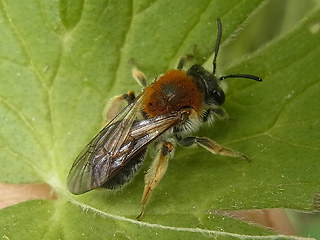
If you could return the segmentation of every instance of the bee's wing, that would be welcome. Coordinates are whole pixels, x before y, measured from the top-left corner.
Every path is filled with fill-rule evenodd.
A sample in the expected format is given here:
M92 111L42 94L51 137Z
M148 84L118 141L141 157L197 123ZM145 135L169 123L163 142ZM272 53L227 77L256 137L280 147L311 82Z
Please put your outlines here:
M181 117L178 112L177 113L167 114L161 115L157 117L134 122L129 132L128 138L122 146L130 145L130 149L127 156L123 163L124 164L137 154L138 152L147 147L147 145L161 135L167 130L181 121Z
M69 191L75 194L80 194L101 186L109 179L115 175L129 161L138 153L142 150L146 148L148 144L178 122L180 118L178 113L164 115L154 118L138 121L136 119L140 109L140 105L142 97L138 97L136 101L126 107L120 114L98 133L95 137L85 148L79 155L75 161L68 175L67 183Z
M82 151L78 156L72 166L67 179L67 186L70 192L76 194L80 194L100 186L105 178L109 175L112 164L114 160L114 156L119 150L121 145L124 141L137 115L140 105L141 99L139 95L134 102L128 105L112 120L100 131ZM101 176L102 174L106 176Z

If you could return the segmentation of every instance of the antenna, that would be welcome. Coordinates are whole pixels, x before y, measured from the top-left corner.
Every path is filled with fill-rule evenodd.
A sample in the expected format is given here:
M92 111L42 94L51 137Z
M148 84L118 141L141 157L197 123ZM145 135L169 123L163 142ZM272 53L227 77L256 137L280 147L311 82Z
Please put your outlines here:
M215 74L216 68L216 61L218 54L221 41L222 33L222 24L220 19L217 19L218 30L216 43L215 48L215 52L213 62L213 74ZM220 82L221 81L228 78L243 78L250 79L261 82L263 80L259 77L254 75L246 74L230 74L232 75L228 75L219 77Z
M261 82L263 80L259 77L254 75L246 74L230 74L232 75L228 75L219 77L220 82L221 81L228 78L243 78L250 79Z
M213 61L213 74L215 74L216 68L216 61L218 54L221 40L222 34L222 24L220 19L217 19L218 30L216 43L215 48L215 53Z

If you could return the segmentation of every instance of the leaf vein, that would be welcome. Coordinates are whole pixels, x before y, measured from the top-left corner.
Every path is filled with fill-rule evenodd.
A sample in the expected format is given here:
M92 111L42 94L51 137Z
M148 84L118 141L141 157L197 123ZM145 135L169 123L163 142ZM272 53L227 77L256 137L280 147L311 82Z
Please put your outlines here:
M10 154L14 156L25 163L27 165L31 167L38 175L39 176L43 179L44 179L41 170L39 170L39 165L35 164L31 159L26 156L19 153L15 151L11 148L7 146L3 147L0 147L1 150L2 148L2 152L6 151Z
M40 136L37 135L36 132L35 128L32 125L24 115L21 111L17 110L19 109L17 108L6 100L1 96L0 97L0 102L2 102L4 107L7 108L8 111L10 111L22 122L31 133L31 135L33 135L35 140L36 140L43 150L46 150L45 146L42 143Z
M129 24L127 28L127 30L122 40L122 44L120 48L120 54L118 58L118 61L116 65L117 65L117 69L115 71L114 77L111 79L114 79L114 81L112 81L110 85L111 85L110 88L112 90L117 86L116 82L118 81L118 77L121 67L120 67L123 56L124 49L126 46L127 40L131 29L133 25L134 20L133 7L133 2L131 2L131 19ZM111 90L110 92L112 92Z
M206 6L201 14L199 14L197 19L194 23L194 24L190 26L189 30L185 33L184 37L182 37L180 43L177 45L180 47L177 47L175 52L172 55L171 59L176 62L176 60L182 56L178 56L178 54L181 50L183 46L183 42L186 41L186 40L191 33L201 21L200 21L203 16L208 8L211 2L212 1L208 1ZM174 65L172 61L169 65L168 63L167 69L172 66Z
M311 238L308 238L284 235L278 234L279 235L261 236L251 235L239 234L228 232L218 231L199 228L174 227L165 225L143 222L131 219L126 217L115 215L108 213L102 211L86 204L70 199L70 202L80 207L85 210L89 210L104 217L111 218L116 220L130 223L145 227L155 228L168 230L172 231L185 232L197 233L204 234L210 237L213 236L226 236L235 237L241 239L271 239L280 238L287 239L306 240Z
M12 18L11 18L6 6L5 1L6 0L2 0L2 7L4 14L5 17L14 34L16 35L18 40L23 48L26 55L29 59L29 62L32 68L35 72L37 76L37 80L41 83L41 85L44 89L48 89L47 88L46 84L42 80L41 76L39 72L36 68L34 63L32 60L30 52L29 53L28 48L26 42L24 41L22 36L15 25L14 24Z

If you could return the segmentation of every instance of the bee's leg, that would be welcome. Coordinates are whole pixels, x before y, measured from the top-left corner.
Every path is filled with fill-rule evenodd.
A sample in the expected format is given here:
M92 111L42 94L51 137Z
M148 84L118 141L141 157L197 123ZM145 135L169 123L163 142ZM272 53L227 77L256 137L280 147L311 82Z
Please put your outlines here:
M147 80L145 75L144 74L144 73L137 69L137 65L134 59L132 57L128 62L133 66L132 69L132 75L133 77L143 89L144 88L147 86Z
M177 68L178 70L182 70L182 68L183 68L186 61L191 60L197 55L196 53L197 49L197 45L193 45L192 51L193 49L193 54L188 54L181 57L178 63Z
M210 119L215 118L222 119L220 120L227 119L228 119L228 115L225 111L224 109L220 108L209 108L209 109L205 111L201 117L202 121L205 122L210 122Z
M109 103L107 105L105 109L106 122L107 122L113 119L119 112L122 108L124 99L128 104L132 103L135 99L135 96L134 91L130 91L126 94L122 94L124 95L117 96L111 99Z
M133 67L132 70L132 75L133 77L143 89L144 88L147 86L147 82L146 77L143 72L142 72L135 67Z
M223 146L219 144L211 139L203 137L187 137L183 138L176 134L175 136L178 141L182 146L187 147L193 145L193 144L197 144L214 154L227 156L234 157L242 158L250 162L250 159L244 155L244 154Z
M152 164L145 177L145 187L141 202L142 208L140 213L137 217L138 221L142 216L144 212L145 207L150 197L153 190L160 181L164 175L167 169L169 156L170 152L174 149L174 145L169 142L165 142L160 145L161 147L158 154Z
M177 68L178 70L182 70L182 69L184 66L185 62L194 58L194 55L187 54L189 55L185 55L181 57L178 63Z
M127 101L128 104L130 104L135 100L135 96L134 91L130 90L132 91L130 91L126 94L124 94L120 96L121 100L123 100Z

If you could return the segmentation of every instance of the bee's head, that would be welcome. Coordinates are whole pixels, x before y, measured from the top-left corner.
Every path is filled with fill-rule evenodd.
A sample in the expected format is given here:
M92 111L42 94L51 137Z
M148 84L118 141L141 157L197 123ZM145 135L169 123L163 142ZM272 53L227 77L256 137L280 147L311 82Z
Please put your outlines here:
M196 83L197 83L199 88L203 91L204 95L204 100L206 104L210 105L214 105L218 106L223 104L225 100L225 95L222 89L220 88L219 83L219 79L216 78L213 74L209 72L200 65L194 65L188 70L187 74L193 78Z
M204 92L204 100L206 104L210 105L214 105L218 106L223 104L225 100L225 95L223 91L219 85L221 81L227 78L246 78L258 81L262 81L261 78L253 75L245 74L234 74L223 76L218 78L215 76L216 68L216 61L220 45L221 38L222 34L222 25L220 19L217 20L218 26L218 31L216 44L215 49L215 53L213 61L213 69L212 73L211 73L205 69L200 65L194 64L187 72L188 76L191 76L198 85L199 89Z

